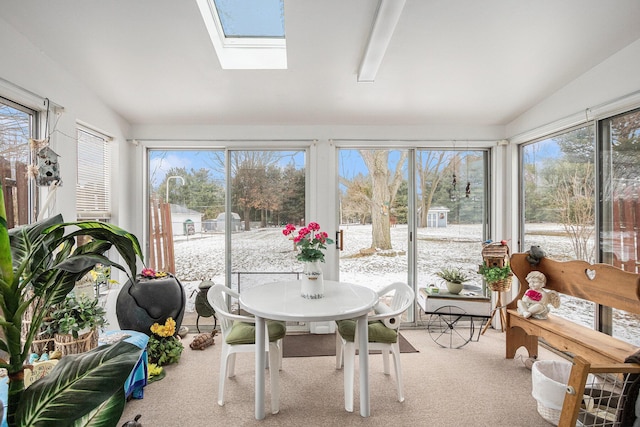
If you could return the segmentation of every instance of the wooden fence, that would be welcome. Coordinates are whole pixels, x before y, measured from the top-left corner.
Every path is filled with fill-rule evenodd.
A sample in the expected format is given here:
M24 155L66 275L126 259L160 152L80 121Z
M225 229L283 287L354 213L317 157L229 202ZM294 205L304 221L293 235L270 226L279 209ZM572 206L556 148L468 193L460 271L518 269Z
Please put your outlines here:
M175 274L175 259L170 204L162 202L160 200L152 198L150 202L150 211L149 222L150 226L149 237L149 254L147 266L157 271L163 271Z
M15 178L12 178L11 162L4 158L0 157L0 177L2 188L4 195L8 228L11 228L29 223L29 206L27 174L27 165L21 162L16 162L15 167Z

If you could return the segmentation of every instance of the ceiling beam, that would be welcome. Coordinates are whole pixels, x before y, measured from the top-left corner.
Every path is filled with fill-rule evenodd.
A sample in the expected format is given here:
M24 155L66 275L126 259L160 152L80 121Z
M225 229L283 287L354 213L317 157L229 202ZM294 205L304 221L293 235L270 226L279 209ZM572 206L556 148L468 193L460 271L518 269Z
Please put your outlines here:
M370 35L367 47L361 62L357 78L357 82L373 82L375 78L402 11L404 7L406 0L380 0Z

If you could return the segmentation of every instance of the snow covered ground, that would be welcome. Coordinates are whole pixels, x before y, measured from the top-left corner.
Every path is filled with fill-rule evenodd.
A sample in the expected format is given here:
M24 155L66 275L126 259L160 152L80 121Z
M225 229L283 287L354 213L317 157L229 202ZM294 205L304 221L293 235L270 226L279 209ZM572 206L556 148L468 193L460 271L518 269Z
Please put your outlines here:
M419 288L432 284L444 288L444 282L434 274L443 266L460 266L471 278L469 285L481 286L481 277L476 272L482 261L482 229L476 225L451 225L445 228L420 228L417 233L417 281ZM393 251L382 251L373 255L361 256L360 250L371 247L371 225L346 225L341 227L344 232L344 250L340 252L340 280L364 285L377 289L394 281L407 281L407 252L408 247L407 226L400 225L391 228ZM232 286L237 289L239 276L241 289L269 280L291 279L296 277L274 274L285 272L301 272L301 263L295 259L292 241L283 235L281 228L265 228L232 234L232 245ZM184 285L189 299L186 310L193 311L194 298L193 291L202 280L209 279L217 283L224 283L225 260L224 255L224 234L204 233L176 239L175 245L176 274ZM570 240L562 232L562 226L557 224L538 224L527 227L533 234L527 237L527 242L541 246L553 259L571 259L573 254ZM587 302L563 298L562 306L554 312L588 326L593 324L593 305ZM638 317L615 312L614 324L619 326L613 334L640 346L640 334L637 327ZM237 274L237 272L268 272L272 274ZM326 250L334 252L335 247L331 246Z

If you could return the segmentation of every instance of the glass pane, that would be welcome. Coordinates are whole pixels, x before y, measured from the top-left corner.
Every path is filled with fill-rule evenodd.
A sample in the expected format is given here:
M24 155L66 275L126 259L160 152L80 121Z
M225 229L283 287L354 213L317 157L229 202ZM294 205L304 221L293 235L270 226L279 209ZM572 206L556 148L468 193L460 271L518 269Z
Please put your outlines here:
M33 197L30 182L28 178L27 169L31 161L29 139L33 137L32 121L34 113L5 100L0 99L0 175L2 179L7 219L7 226L11 228L28 223L36 218L37 212L30 201Z
M640 187L640 111L635 111L606 120L601 121L603 154L603 196L601 239L602 261L634 273L639 273L638 262L640 258L640 207L639 203ZM612 312L612 332L614 336L640 346L640 332L637 327L640 320L640 316L615 309Z
M302 263L296 260L297 253L291 240L282 232L286 224L290 223L299 227L314 219L305 218L306 151L230 151L232 221L231 248L231 287L240 291L247 288L266 281L287 280L296 280L302 269Z
M341 149L339 153L339 167L340 227L343 237L343 249L340 253L340 280L369 287L377 290L395 281L408 283L408 196L407 163L408 150L391 150Z
M523 249L527 250L534 245L540 246L545 252L547 257L560 261L576 259L586 261L591 263L595 261L595 192L594 135L592 126L586 126L527 145L522 147L522 183L523 187L524 229ZM590 302L562 295L561 308L553 309L553 313L589 327L594 328L594 305Z
M225 175L224 152L212 150L199 151L193 150L149 150L149 248L147 260L147 266L154 269L175 273L185 288L187 302L183 322L184 326L194 326L199 315L194 307L198 286L202 280L213 280L216 284L225 283L225 240L224 219L225 201ZM199 319L198 326L207 325L213 326L213 317Z
M416 155L417 221L417 278L418 288L425 288L431 285L443 290L447 290L445 281L436 274L443 268L459 269L467 279L463 284L462 294L485 295L482 278L478 273L478 265L482 263L482 242L486 240L487 196L486 151L463 151L419 150Z
M224 31L225 37L254 37L283 38L285 35L284 22L284 9L283 0L215 0L215 5Z

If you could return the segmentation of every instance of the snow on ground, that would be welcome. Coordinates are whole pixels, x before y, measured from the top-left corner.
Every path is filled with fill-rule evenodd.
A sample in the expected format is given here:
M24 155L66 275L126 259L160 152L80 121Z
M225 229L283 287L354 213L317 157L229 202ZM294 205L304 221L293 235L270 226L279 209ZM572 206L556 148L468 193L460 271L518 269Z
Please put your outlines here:
M476 225L452 225L442 228L420 228L417 232L417 278L418 288L433 284L444 288L444 282L434 273L444 266L460 266L471 278L467 285L482 286L481 276L477 274L478 265L482 263L482 228ZM363 285L376 289L395 281L407 282L408 250L408 230L406 225L391 227L392 251L381 251L373 255L361 256L359 250L369 248L371 244L371 225L343 225L344 249L340 254L340 280ZM282 228L265 228L232 234L232 287L237 289L239 276L241 290L269 280L296 279L295 275L274 274L285 272L302 272L302 264L296 260L292 241L282 234ZM192 236L176 238L175 245L176 274L184 285L188 298L187 311L193 311L194 296L193 291L202 280L209 279L217 283L224 283L225 260L224 255L225 235L216 233L205 233ZM535 224L526 228L532 233L525 238L528 243L541 246L551 258L562 260L574 258L571 243L564 233L562 226L557 224ZM562 305L555 313L570 318L589 327L593 325L593 304L578 300L563 298ZM640 346L640 335L637 331L637 317L615 312L614 325L627 325L614 330L613 334ZM248 272L268 272L272 274L243 274ZM326 251L336 251L335 247L331 244Z

